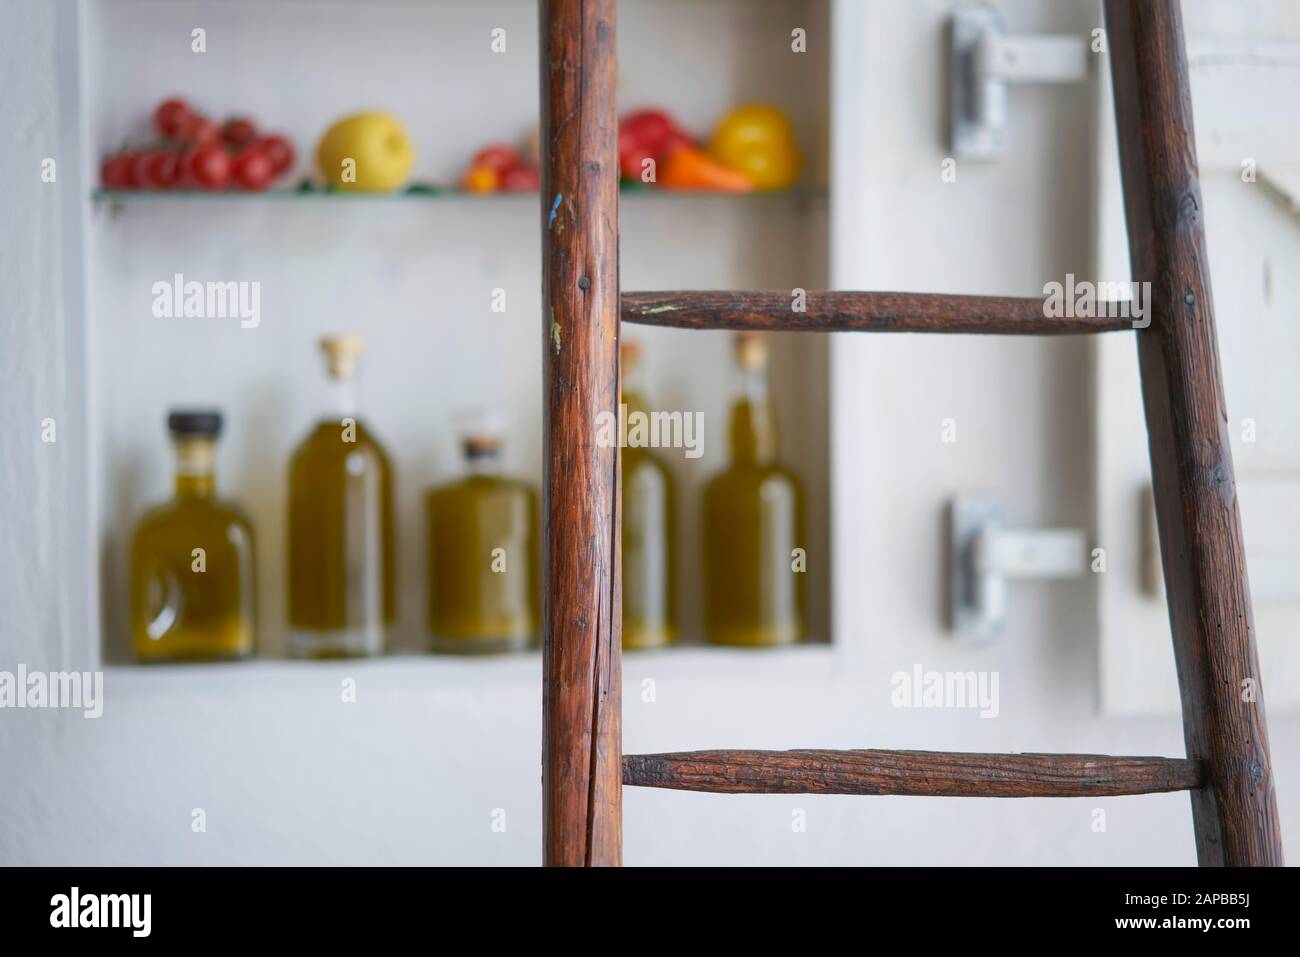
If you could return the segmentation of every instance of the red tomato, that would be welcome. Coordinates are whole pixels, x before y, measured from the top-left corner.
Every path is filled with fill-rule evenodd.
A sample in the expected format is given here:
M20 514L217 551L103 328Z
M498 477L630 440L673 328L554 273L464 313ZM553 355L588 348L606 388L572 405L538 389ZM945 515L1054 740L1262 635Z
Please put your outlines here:
M681 132L674 120L664 111L649 109L643 109L626 114L620 123L620 142L625 137L646 150L656 158L660 158L670 135Z
M183 166L186 181L203 189L222 189L229 185L232 174L232 163L229 153L223 145L218 143L203 143L189 149L184 156Z
M644 146L639 139L632 135L631 131L627 128L625 124L620 123L617 142L619 153L621 157L624 153L643 150Z
M470 168L487 168L501 174L519 165L521 161L519 154L512 146L495 144L483 148L476 153L470 163Z
M648 149L634 141L624 142L624 138L620 135L620 170L624 178L633 181L641 181L645 165L645 160L654 158L652 153Z
M217 142L220 136L220 130L214 122L200 114L192 114L183 126L177 136L181 141L190 144Z
M505 171L500 180L501 189L508 192L527 191L537 191L540 187L540 177L539 172L536 168L526 165L518 165Z
M278 176L288 171L294 165L295 153L291 144L283 135L273 134L257 141L256 146L264 152L270 159L272 163L274 174Z
M101 170L101 176L104 187L117 190L136 188L134 169L137 158L135 152L125 151L109 157L103 164Z
M189 104L181 98L170 98L162 102L157 108L154 114L155 126L162 135L167 138L178 138L193 114Z
M222 139L234 149L239 150L254 143L258 137L258 131L251 120L244 118L233 118L226 121L221 131Z
M234 159L233 172L234 181L241 188L251 190L263 190L269 185L274 175L274 168L271 158L262 150L256 147L249 147L237 154Z
M179 184L181 177L180 155L174 150L160 149L139 153L134 165L133 174L137 185L143 188L163 190L173 188Z
M696 145L695 140L687 133L678 129L673 129L665 139L661 147L661 158L668 156L676 149L683 146L692 147Z

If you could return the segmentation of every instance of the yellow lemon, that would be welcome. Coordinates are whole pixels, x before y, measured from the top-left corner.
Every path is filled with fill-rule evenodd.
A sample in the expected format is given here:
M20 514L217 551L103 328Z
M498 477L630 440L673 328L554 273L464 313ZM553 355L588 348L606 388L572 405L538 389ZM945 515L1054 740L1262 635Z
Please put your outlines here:
M404 185L414 160L414 150L408 134L397 117L381 112L368 112L348 116L336 122L326 131L317 148L317 160L321 173L329 183L339 189L375 192L394 191Z

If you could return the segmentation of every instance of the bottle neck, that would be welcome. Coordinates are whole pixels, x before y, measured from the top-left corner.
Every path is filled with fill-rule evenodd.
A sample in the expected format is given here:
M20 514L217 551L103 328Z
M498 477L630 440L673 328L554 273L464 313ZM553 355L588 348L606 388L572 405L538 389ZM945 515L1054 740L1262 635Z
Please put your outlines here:
M466 472L470 477L493 477L500 475L500 457L499 452L486 453L482 452L473 453L467 452L464 456Z
M331 376L329 380L327 418L333 420L349 417L355 418L358 408L355 382L351 377L344 378Z
M642 376L636 363L624 365L624 372L621 383L622 404L626 406L628 413L635 411L646 412Z
M621 403L625 408L628 416L634 413L639 412L645 414L649 413L643 394L639 389L627 388L625 387L622 392Z
M740 464L773 464L777 459L777 434L774 414L769 396L765 369L749 367L741 369L741 392L732 409L730 440L733 462Z
M194 499L210 499L215 491L215 481L213 465L215 444L211 438L186 436L174 439L176 459L175 474L175 493L177 498Z

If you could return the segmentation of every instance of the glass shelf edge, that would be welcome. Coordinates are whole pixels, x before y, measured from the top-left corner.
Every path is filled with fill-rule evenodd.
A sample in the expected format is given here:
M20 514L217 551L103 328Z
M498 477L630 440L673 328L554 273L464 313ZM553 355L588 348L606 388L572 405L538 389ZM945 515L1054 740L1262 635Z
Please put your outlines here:
M303 192L293 189L254 191L223 190L215 191L189 190L117 190L97 189L91 192L91 201L98 203L181 200L222 201L340 201L345 202L444 201L462 200L483 201L530 200L536 202L539 198L535 192L477 194L454 190L438 190L430 192L400 192L384 193L362 192ZM620 198L649 199L701 199L724 198L742 200L775 199L824 199L830 194L827 187L815 186L779 190L738 193L703 190L620 189Z

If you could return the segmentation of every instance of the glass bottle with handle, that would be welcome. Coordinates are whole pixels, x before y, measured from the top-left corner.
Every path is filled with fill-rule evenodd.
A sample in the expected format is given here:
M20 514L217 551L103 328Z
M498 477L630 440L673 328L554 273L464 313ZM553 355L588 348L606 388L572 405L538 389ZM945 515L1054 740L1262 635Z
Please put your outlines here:
M147 512L139 522L131 545L130 606L132 645L137 657L145 661L234 659L251 655L254 648L255 594L254 542L251 523L236 506L216 500L214 467L215 445L223 421L219 412L178 410L168 416L176 457L174 499Z

